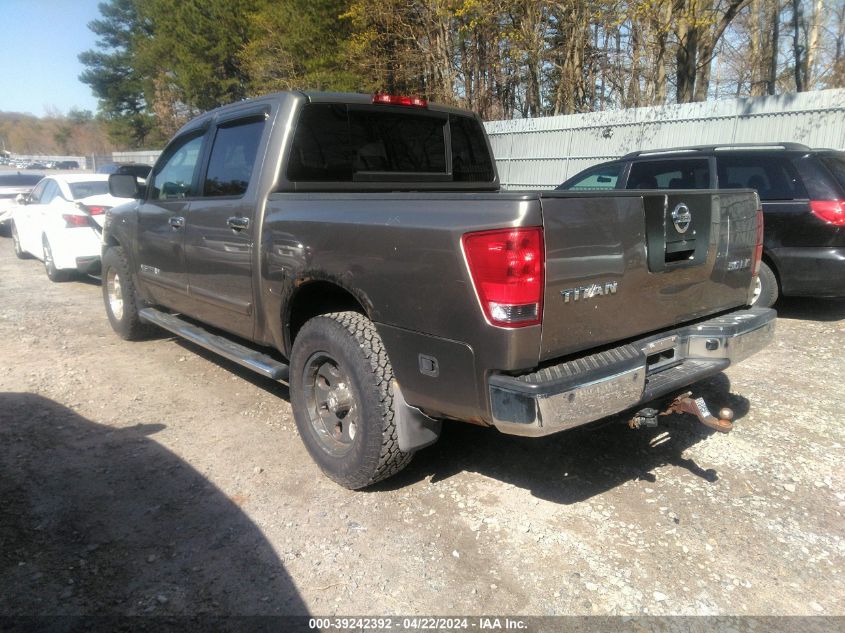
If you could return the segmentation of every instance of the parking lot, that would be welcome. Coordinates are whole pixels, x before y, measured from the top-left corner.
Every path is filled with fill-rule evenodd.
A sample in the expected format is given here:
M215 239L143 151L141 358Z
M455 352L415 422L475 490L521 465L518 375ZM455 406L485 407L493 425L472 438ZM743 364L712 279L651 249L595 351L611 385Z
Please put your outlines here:
M113 334L105 318L99 284L93 279L51 284L39 261L15 259L9 238L0 238L0 496L0 612L7 614L280 614L740 614L845 615L845 388L845 301L790 300L780 303L776 341L762 353L694 388L715 409L728 404L737 411L736 429L729 435L716 434L688 417L670 417L657 429L631 430L617 421L536 440L515 438L469 425L448 425L438 444L417 454L412 465L396 478L363 492L346 491L322 476L298 439L285 388L167 335L139 343L125 343Z

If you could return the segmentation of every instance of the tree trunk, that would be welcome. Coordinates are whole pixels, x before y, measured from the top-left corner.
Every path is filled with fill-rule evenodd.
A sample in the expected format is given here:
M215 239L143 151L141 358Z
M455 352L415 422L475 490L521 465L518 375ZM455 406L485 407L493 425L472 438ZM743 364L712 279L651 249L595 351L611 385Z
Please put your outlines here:
M768 76L766 84L768 95L776 95L777 69L779 42L780 14L780 0L772 0L771 13L771 22L772 33L771 37Z
M687 103L692 101L694 96L694 87L696 75L696 62L698 47L698 30L690 26L683 17L678 32L679 43L676 55L676 72L677 94L676 99L678 103Z
M801 0L792 0L793 42L794 68L794 74L796 89L797 93L805 91L805 84L804 79L806 75L804 68L803 53L803 47L801 41L801 30L803 26L803 14Z
M811 18L810 31L808 39L808 45L806 53L806 70L805 83L808 89L813 87L816 81L817 75L816 69L819 45L819 38L820 24L823 18L821 13L824 9L823 4L823 0L815 0L814 6Z

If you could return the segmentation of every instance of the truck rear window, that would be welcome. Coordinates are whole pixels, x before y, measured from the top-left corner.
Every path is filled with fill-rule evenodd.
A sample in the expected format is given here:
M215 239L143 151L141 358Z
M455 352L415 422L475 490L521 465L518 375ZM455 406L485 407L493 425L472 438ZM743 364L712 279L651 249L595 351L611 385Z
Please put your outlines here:
M495 178L492 163L481 127L475 119L438 112L393 108L359 106L340 104L309 104L303 108L297 125L287 169L287 178L291 181L324 182L490 182ZM451 151L447 156L447 146Z

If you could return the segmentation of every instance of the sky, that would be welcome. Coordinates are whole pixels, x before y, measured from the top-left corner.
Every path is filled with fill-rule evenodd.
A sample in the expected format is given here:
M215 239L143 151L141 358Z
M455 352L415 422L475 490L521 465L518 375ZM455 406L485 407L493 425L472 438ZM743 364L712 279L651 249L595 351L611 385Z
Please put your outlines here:
M0 0L0 58L3 62L0 77L0 111L24 112L43 117L51 109L66 114L71 107L96 112L97 102L88 85L81 83L77 77L85 69L77 59L78 53L95 47L95 36L87 27L87 23L100 17L97 5L99 0Z

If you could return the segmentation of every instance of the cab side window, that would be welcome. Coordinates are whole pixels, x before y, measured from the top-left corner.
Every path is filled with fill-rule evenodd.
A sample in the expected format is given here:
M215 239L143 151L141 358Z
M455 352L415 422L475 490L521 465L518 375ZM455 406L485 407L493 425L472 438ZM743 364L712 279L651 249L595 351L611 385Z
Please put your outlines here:
M184 137L178 140L168 148L165 162L158 167L154 175L149 197L155 200L173 200L196 196L193 186L195 173L199 162L203 140L203 134Z
M252 174L265 124L265 118L262 116L249 119L223 124L217 130L211 152L202 195L207 196L241 196L246 192Z

